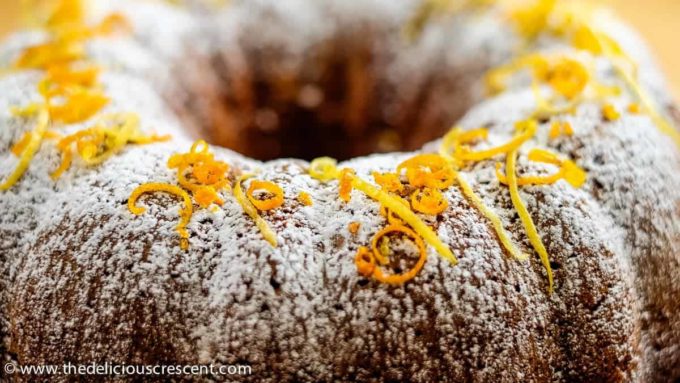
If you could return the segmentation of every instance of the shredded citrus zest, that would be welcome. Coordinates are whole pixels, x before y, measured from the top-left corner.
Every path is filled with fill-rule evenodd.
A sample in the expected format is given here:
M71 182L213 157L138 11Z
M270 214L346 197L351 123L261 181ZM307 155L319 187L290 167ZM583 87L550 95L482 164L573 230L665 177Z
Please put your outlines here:
M530 40L535 39L548 25L549 17L556 5L557 0L535 0L533 5L518 7L510 11L510 19L515 23L516 28L522 36Z
M371 248L377 261L381 265L385 265L389 263L389 240L387 234L398 232L408 235L415 234L411 230L404 226L399 224L392 224L377 232L374 236L371 243ZM384 236L387 241L381 241Z
M0 191L5 191L10 189L23 175L30 164L32 159L39 148L46 133L49 122L49 113L45 108L41 108L38 115L36 126L30 134L30 138L28 142L24 144L24 148L21 152L19 162L14 170L3 183L0 184Z
M11 151L15 156L20 156L21 154L24 150L26 146L30 143L32 138L33 138L33 133L34 132L30 131L25 133L19 141L12 146Z
M31 131L24 134L20 140L11 147L10 151L16 156L20 156L23 151L24 151L26 147L31 141L32 136L33 136ZM52 130L47 130L44 135L43 139L49 139L62 138L61 134Z
M381 282L396 285L405 283L414 278L420 271L423 267L427 258L427 253L422 239L415 231L403 226L391 225L378 232L373 238L372 243L373 257L382 265L386 265L389 261L388 257L381 253L381 250L377 248L376 244L382 237L390 233L396 232L400 232L412 238L417 246L420 254L418 261L410 270L400 274L384 274L380 266L376 264L373 273L373 278Z
M551 124L549 134L549 138L554 139L562 135L570 136L573 135L573 129L570 123L566 121L556 121Z
M637 99L644 112L649 115L652 120L656 125L660 132L669 136L680 148L680 132L662 115L658 111L654 101L640 84L636 78L637 68L634 62L621 48L619 44L605 33L594 29L590 26L584 26L589 29L596 42L596 47L599 48L602 54L610 59L616 71L630 89L630 90ZM628 64L630 68L626 68L626 64Z
M639 104L637 103L630 103L627 109L629 113L634 114L639 114L642 112Z
M72 159L71 145L75 144L77 153L86 164L91 166L99 164L123 149L128 144L143 144L168 140L170 136L144 136L139 129L139 119L137 115L132 113L118 113L103 116L94 126L61 138L57 144L57 149L62 153L62 161L58 169L51 175L53 179L57 179L70 167Z
M564 179L574 187L577 188L581 187L587 178L587 173L579 167L572 160L561 159L551 152L541 149L534 148L529 151L528 158L529 160L537 162L552 164L560 168L557 172L548 176L524 176L516 178L518 185L539 185L552 184L556 182L560 179ZM508 184L507 178L501 171L501 164L496 162L496 175L500 182L504 184Z
M256 208L251 203L244 193L242 189L241 183L246 180L253 177L253 174L247 174L239 177L237 180L233 189L233 193L237 201L242 207L244 211L250 218L254 220L256 225L262 234L265 240L270 243L273 247L277 247L277 241L276 234L271 229L266 221L262 218L260 216Z
M284 196L282 188L273 182L268 181L252 180L246 193L247 196L251 203L260 211L266 211L280 207L284 202ZM264 190L271 194L271 197L263 200L257 199L254 195L255 190Z
M127 18L127 17L120 13L116 12L108 15L97 25L91 29L90 36L102 36L111 35L115 33L131 33L132 27Z
M404 170L406 170L406 176L410 185L416 187L425 187L439 189L445 189L453 184L455 177L455 171L449 162L443 157L437 154L421 154L410 158L399 164L396 169L398 176Z
M118 13L110 14L97 25L90 27L84 25L84 21L82 17L67 19L76 16L74 12L61 12L66 7L60 7L50 20L61 20L57 22L49 21L47 26L50 30L52 39L44 43L29 47L23 51L15 63L15 68L26 69L46 69L50 66L57 64L64 64L74 62L85 58L85 41L95 36L108 35L119 30L130 30L130 26L125 17ZM71 1L61 0L62 6Z
M511 256L518 260L527 260L530 256L518 249L512 240L509 233L504 228L501 219L495 212L485 205L481 198L477 195L469 184L459 172L457 179L458 184L466 197L472 204L479 211L489 220L501 243Z
M385 191L396 193L400 193L404 190L404 186L401 182L398 175L395 173L380 173L373 171L372 175L376 183L382 187Z
M198 205L203 208L207 208L213 204L222 206L224 202L217 192L213 187L209 186L205 186L200 188L193 192L193 196Z
M357 269L358 273L363 276L368 277L372 275L376 267L375 259L372 252L365 246L360 246L355 257L355 262Z
M348 229L351 234L356 235L360 227L360 223L355 221L351 222L350 222L348 226Z
M389 224L404 224L403 221L387 208L383 204L380 207L380 214L386 218ZM402 203L405 207L410 208L409 202L403 198L397 195L391 194L398 202Z
M75 41L51 41L46 43L41 44L26 48L19 57L14 65L18 69L46 69L53 65L61 65L73 62L82 59L85 55L85 47L81 42Z
M101 90L78 87L74 88L63 88L63 94L58 95L63 97L64 102L56 105L51 102L52 99L48 97L47 102L49 106L51 118L55 121L70 124L86 121L97 113L110 102L109 98L103 94Z
M56 86L72 86L91 87L95 86L101 69L97 66L91 65L81 69L76 69L67 65L54 65L47 68L46 75L39 86L42 94L50 94L50 88Z
M57 4L47 20L47 26L52 29L62 29L69 26L81 24L84 20L85 10L83 0L60 0Z
M304 191L301 191L298 195L298 201L304 205L307 206L312 206L313 202L312 198L310 194Z
M189 244L189 234L186 228L190 220L193 213L193 206L189 194L180 187L163 183L147 183L139 186L133 191L128 200L128 207L131 212L136 215L142 215L146 210L146 208L137 206L136 204L139 197L145 193L162 192L168 193L176 196L182 199L184 206L180 211L180 221L176 229L180 237L180 248L187 251Z
M348 168L340 170L340 175L339 194L340 198L345 202L349 202L351 197L351 192L353 188L353 181L354 171Z
M130 29L127 20L120 14L113 14L106 17L97 25L89 27L85 23L84 10L84 2L80 0L58 0L47 18L45 27L49 35L45 42L25 48L12 65L17 69L36 69L44 71L44 77L38 84L38 90L44 99L40 102L30 104L22 108L12 108L12 113L18 116L27 117L32 116L40 110L45 110L49 122L70 124L84 122L99 112L110 102L98 81L100 68L88 62L85 44L88 39L100 35L106 35L122 29ZM102 132L106 128L92 127L63 139L78 146L77 150L83 160L90 165L99 163L120 149L127 142L121 133ZM58 147L62 153L62 163L51 176L56 179L70 166L73 156L64 140ZM147 143L162 140L156 136L151 137L136 134L127 141L135 143ZM36 136L16 144L13 153L18 153L31 143L35 144ZM19 164L24 168L28 166L28 162ZM39 135L41 140L45 136L44 132ZM27 157L29 162L34 153Z
M410 226L429 244L443 257L453 264L457 264L457 260L451 251L427 225L412 211L408 205L404 205L399 198L375 186L355 175L350 173L345 173L352 178L352 187L362 192L379 203L391 212L395 214L406 224ZM323 157L313 160L310 165L309 172L311 177L324 181L340 178L340 173L336 166L337 162L333 159L328 157Z
M505 249L515 258L519 260L523 260L529 257L520 251L514 244L509 235L505 230L499 217L489 208L483 203L480 197L476 195L471 187L461 174L457 172L456 179L463 193L472 203L491 223ZM488 130L483 128L464 131L460 128L455 128L445 135L439 148L440 155L459 167L462 162L455 155L461 153L461 148L463 144L469 144L481 139L485 140L488 136Z
M515 169L516 165L517 149L514 149L508 153L506 160L507 180L512 202L524 226L530 242L538 254L547 273L549 284L549 293L553 292L553 276L548 254L538 233L534 223L526 207L519 194L518 186L518 182Z
M444 211L448 206L448 202L439 190L431 188L424 188L414 191L411 195L411 206L417 211L425 214L436 215Z
M192 145L188 153L177 153L172 155L167 162L170 169L177 169L177 175L179 184L186 189L192 192L195 200L201 207L206 208L213 204L222 205L223 201L219 194L221 190L229 189L229 181L227 178L227 173L229 169L229 165L224 162L215 159L214 154L210 153L208 144L203 140L197 140Z
M488 91L492 94L497 94L506 89L506 83L512 75L524 69L530 69L534 86L544 83L549 85L555 92L568 100L573 100L582 93L590 82L590 71L578 60L564 56L559 56L553 59L541 54L530 54L518 58L507 64L489 71L486 76L486 83Z
M512 150L517 148L532 137L533 137L538 127L538 124L535 118L516 122L515 127L519 133L506 143L496 147L484 150L475 151L471 151L465 140L466 136L464 131L457 127L447 134L448 138L443 139L440 149L442 156L455 161L480 161L494 157L498 155L507 153Z
M44 104L40 103L34 102L29 104L24 107L10 106L10 113L16 117L29 118L33 117L43 108Z
M620 114L612 104L608 103L602 107L602 113L604 117L607 121L614 121L619 119L620 118Z
M464 131L461 127L454 127L445 134L439 147L439 154L448 161L452 163L457 168L461 167L463 162L453 155L461 152L462 145L476 144L479 141L487 140L488 136L488 130L485 128L481 128Z
M587 85L590 79L589 72L581 62L567 57L563 57L557 61L553 67L551 67L547 77L547 81L555 91L570 100L581 94Z
M335 159L328 157L321 157L313 160L310 164L308 171L309 175L313 178L318 180L322 182L326 182L337 178L338 169L336 168L337 162Z
M361 191L371 198L377 201L399 217L404 223L409 225L416 232L421 236L423 240L432 246L443 257L453 264L457 264L457 260L449 248L439 238L436 233L425 224L408 206L404 206L397 198L365 181L358 177L354 177L354 188Z

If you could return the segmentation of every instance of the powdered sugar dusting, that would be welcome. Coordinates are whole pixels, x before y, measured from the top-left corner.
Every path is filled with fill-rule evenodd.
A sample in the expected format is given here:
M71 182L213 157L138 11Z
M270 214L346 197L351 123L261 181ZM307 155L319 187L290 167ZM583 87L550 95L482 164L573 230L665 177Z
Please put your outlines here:
M0 198L0 254L3 358L13 357L22 364L69 360L75 363L96 360L123 363L248 363L254 368L252 377L229 377L246 381L434 381L445 377L453 381L651 381L662 375L677 376L680 329L677 306L680 244L680 186L678 149L645 116L625 113L626 95L613 102L623 115L617 122L603 121L598 102L585 102L569 120L575 135L548 140L548 120L527 147L549 148L573 159L590 173L586 187L576 190L562 180L551 186L522 187L521 194L551 256L556 280L556 293L548 296L545 271L533 252L506 189L495 179L493 160L464 169L464 176L488 206L495 210L522 250L533 255L528 262L516 261L503 251L491 226L454 186L444 192L450 207L437 218L423 216L461 261L454 267L429 248L427 264L414 281L396 288L363 278L357 273L353 256L386 224L377 204L355 189L348 204L338 198L337 182L321 183L306 175L307 162L283 159L261 164L226 149L214 148L215 155L238 171L278 183L285 190L284 206L261 214L277 235L279 246L272 249L230 193L219 211L197 209L188 226L190 250L181 252L176 231L180 205L177 199L157 192L138 200L148 211L136 217L126 207L131 190L145 182L174 182L176 175L165 165L170 154L187 150L192 143L161 97L173 94L164 85L174 61L182 59L183 43L206 28L182 9L154 3L126 3L122 8L135 21L136 33L115 43L91 42L93 53L110 68L101 78L111 102L106 111L136 111L145 130L173 134L173 142L128 147L96 169L77 162L56 184L48 175L60 162L52 141L45 141L22 181ZM466 128L489 126L489 146L505 142L514 134L514 122L528 117L536 106L527 83L518 80L509 91L476 105L459 123ZM9 106L23 106L38 98L34 91L39 75L17 72L0 79L0 173L17 163L8 148L32 127L31 122L11 116ZM494 64L511 54L497 42L516 41L505 29L493 30L492 15L458 19L454 26L437 25L422 38L425 53L429 34L437 37L431 53L474 32L478 45L471 43L458 52L489 49L480 66ZM280 37L293 56L319 33L338 33L316 15L322 7L299 1L261 3L275 7L278 16L302 29ZM324 1L340 16L374 10L373 23L392 23L403 18L412 3ZM413 152L360 157L338 165L352 167L362 179L372 180L371 171L391 171ZM247 11L256 5L235 3L216 18L242 16L241 23L256 25L265 15ZM555 167L528 162L525 150L519 157L519 172L552 173ZM395 244L395 252L407 258L415 249L405 242ZM306 207L296 200L300 191L310 192L314 205ZM642 65L642 79L657 79L654 67ZM174 19L182 22L176 35L161 27ZM405 57L391 74L405 73L410 64ZM605 62L601 71L608 81L616 81ZM348 231L351 222L362 224L355 236ZM338 17L336 29L351 22ZM64 127L66 133L83 125ZM301 21L313 23L303 30Z

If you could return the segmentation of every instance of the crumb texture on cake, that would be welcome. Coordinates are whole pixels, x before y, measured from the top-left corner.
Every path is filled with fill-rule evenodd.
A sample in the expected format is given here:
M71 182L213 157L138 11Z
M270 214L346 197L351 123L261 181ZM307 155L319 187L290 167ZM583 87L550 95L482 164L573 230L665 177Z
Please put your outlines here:
M104 68L99 80L110 101L101 113L135 111L145 131L173 135L171 141L129 146L94 168L76 162L56 181L49 176L63 160L56 146L44 142L20 182L0 195L0 358L20 365L105 362L144 365L173 364L248 364L254 373L249 376L212 377L217 381L270 382L317 381L436 382L672 382L680 379L680 150L647 115L629 111L630 96L620 95L612 99L621 117L610 122L597 101L584 101L562 118L573 126L573 135L548 138L550 119L540 120L540 131L526 145L553 150L573 160L589 174L581 189L561 180L551 185L522 186L520 193L548 251L555 282L553 294L546 293L546 270L537 258L507 189L496 177L494 159L468 164L460 171L485 204L493 208L528 261L511 259L490 223L457 186L441 191L449 206L441 214L422 218L459 260L455 267L430 248L424 269L410 282L395 287L357 274L354 255L386 224L378 202L355 190L347 203L338 197L338 182L322 182L308 175L309 162L301 159L257 160L274 153L307 155L306 146L323 138L316 150L333 150L362 179L372 179L372 172L389 172L416 153L436 153L441 137L455 121L465 130L486 127L491 148L515 137L515 122L531 118L537 104L531 80L518 75L499 95L484 97L483 74L489 69L511 60L521 38L495 11L463 11L425 28L417 41L406 45L399 30L420 2L413 0L256 0L234 1L223 9L172 5L158 1L97 1L93 18L120 11L133 26L130 35L94 38L86 44L89 57ZM149 182L175 183L176 174L167 167L169 155L189 150L197 134L240 150L210 147L216 158L230 165L229 181L250 172L283 188L283 206L260 213L276 235L279 245L272 247L231 194L218 210L196 209L189 224L189 250L181 250L176 228L181 205L167 194L152 194L139 199L148 212L137 218L127 207L134 188ZM11 111L39 100L40 72L28 70L0 76L0 174L3 178L18 162L10 150L35 124ZM637 61L640 83L680 124L676 107L649 52L634 32L613 16L601 21L611 36ZM23 50L48 38L40 31L15 34L0 47L0 65L9 67ZM570 45L547 38L538 42L539 52L579 55ZM617 82L616 70L606 58L594 58L595 73L604 81ZM519 150L519 173L552 172L552 167L527 160L527 150ZM398 152L384 141L386 130L411 143L396 147L416 152ZM331 99L336 85L338 94L353 93L359 104ZM413 253L411 241L396 241L394 253ZM90 123L65 125L63 134L78 132ZM324 131L301 143L311 126L323 126ZM332 149L334 129L343 129L340 147ZM34 381L29 377L0 375L0 381ZM297 196L308 192L314 204L303 204ZM354 234L347 229L353 222L361 222ZM291 147L277 146L288 136Z

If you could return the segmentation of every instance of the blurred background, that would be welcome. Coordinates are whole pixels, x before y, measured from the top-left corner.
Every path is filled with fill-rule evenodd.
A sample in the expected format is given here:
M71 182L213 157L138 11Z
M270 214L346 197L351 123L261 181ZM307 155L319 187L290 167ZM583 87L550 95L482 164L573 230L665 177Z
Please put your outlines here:
M612 6L640 32L650 44L666 74L676 97L680 98L680 48L678 42L680 38L680 0L604 0ZM21 26L21 0L0 0L0 40L8 33Z

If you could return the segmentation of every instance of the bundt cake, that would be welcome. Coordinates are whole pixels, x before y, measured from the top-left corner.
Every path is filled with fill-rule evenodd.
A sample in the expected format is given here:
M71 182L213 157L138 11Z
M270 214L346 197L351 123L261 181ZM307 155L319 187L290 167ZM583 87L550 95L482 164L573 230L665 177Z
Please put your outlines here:
M0 353L5 368L0 380L11 382L60 381L427 382L679 382L680 376L680 140L678 111L651 56L636 34L607 10L584 3L549 0L235 0L228 2L97 1L59 0L33 10L35 28L11 36L0 48L0 186ZM140 371L40 374L19 369L26 366L66 365L166 366L248 366L247 374Z

